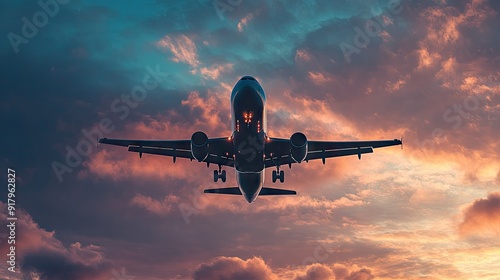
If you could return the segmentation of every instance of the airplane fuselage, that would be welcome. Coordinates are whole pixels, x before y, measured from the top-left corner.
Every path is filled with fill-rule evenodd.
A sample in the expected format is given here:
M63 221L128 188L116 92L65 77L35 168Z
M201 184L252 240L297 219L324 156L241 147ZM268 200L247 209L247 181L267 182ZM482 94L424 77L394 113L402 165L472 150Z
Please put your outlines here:
M255 200L263 186L265 165L264 162L265 157L266 123L266 112L265 108L266 96L261 86L253 77L245 76L238 81L233 90L231 95L232 139L234 147L235 162L236 180L239 188L246 200L250 202Z

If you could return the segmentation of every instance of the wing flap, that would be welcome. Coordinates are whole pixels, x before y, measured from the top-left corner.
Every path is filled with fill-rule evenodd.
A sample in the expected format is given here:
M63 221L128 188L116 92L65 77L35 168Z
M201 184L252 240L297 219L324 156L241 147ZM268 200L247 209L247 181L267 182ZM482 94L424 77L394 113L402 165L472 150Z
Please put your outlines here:
M129 146L127 151L133 152L151 154L157 155L168 156L186 158L192 158L192 155L190 151L180 150L167 149L159 148L145 147L133 146Z
M344 149L342 150L324 151L311 152L307 154L306 160L310 160L326 158L337 157L353 155L357 155L369 153L373 153L373 148L371 147L365 147L367 148Z
M346 149L340 150L326 151L322 152L322 151L309 152L306 158L307 161L310 160L320 159L353 155L358 155L369 153L373 153L373 148L369 147L364 148ZM282 165L292 164L296 163L289 155L285 155L279 158L279 164ZM278 160L276 156L272 158L266 158L265 163L265 168L276 166Z
M157 148L145 147L129 146L128 151L133 152L156 155L176 157L183 158L194 159L190 151L179 150L167 149ZM217 156L213 154L209 154L209 155L204 162L215 164L219 164L225 166L234 167L234 159L229 157L223 156Z
M372 153L374 148L378 148L398 145L402 145L402 141L397 139L392 140L359 141L308 141L308 152L305 160L325 159L328 158L353 155L357 155L360 159L361 154ZM295 164L296 162L290 157L290 140L282 138L270 138L268 142L266 142L266 154L272 154L272 157L265 158L265 168L281 165Z
M191 151L191 140L137 140L117 139L99 138L99 143L128 147L128 151L139 153L142 157L142 154L149 154L174 157L174 163L176 158L184 158L193 159ZM232 142L228 141L229 138L221 137L219 138L212 138L208 139L209 143L209 156L203 161L205 162L232 167L234 166L233 149Z
M99 143L107 144L126 147L131 146L153 147L160 148L166 148L186 150L190 150L190 140L135 140L117 139L99 138Z

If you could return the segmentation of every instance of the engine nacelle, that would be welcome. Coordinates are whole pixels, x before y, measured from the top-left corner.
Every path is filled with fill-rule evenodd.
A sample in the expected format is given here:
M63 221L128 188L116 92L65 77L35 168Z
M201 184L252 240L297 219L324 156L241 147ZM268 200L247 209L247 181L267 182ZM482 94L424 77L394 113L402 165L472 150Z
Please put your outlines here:
M298 163L302 162L306 158L308 150L307 139L306 137L303 133L299 132L295 132L290 138L290 154L293 160Z
M209 152L208 139L208 137L204 132L198 131L194 133L193 134L191 138L191 148L192 156L197 160L200 162L205 160L208 156Z

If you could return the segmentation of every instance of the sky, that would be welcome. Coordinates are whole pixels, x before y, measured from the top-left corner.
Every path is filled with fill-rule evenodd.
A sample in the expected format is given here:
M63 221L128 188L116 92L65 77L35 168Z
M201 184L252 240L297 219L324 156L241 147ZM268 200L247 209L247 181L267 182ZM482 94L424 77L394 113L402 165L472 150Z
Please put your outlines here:
M262 279L266 280L379 279L500 279L500 133L500 2L492 0L376 1L242 1L234 0L176 1L112 1L45 0L39 1L1 1L0 83L1 149L2 186L0 190L0 275L2 279L148 280L171 279ZM243 75L252 75L259 81L267 94L268 136L288 138L298 130L313 140L348 140L403 139L404 147L380 148L358 160L357 156L298 164L285 169L286 183L273 185L268 169L265 186L298 190L295 197L260 197L251 205L239 196L203 195L203 189L236 185L234 171L228 168L228 182L212 182L213 166L152 155L137 156L123 148L96 144L96 138L187 139L199 129L211 137L230 136L230 91ZM16 256L15 272L8 271L7 171L15 170Z

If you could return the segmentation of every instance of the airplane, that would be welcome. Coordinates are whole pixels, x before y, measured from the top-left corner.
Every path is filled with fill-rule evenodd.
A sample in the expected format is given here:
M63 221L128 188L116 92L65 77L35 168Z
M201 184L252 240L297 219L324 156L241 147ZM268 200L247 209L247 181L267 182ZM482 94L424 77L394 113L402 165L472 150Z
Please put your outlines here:
M290 169L293 164L319 159L325 164L326 158L355 155L360 159L362 154L373 153L373 149L387 146L402 145L402 139L367 141L310 141L302 132L296 132L288 139L268 137L267 130L266 96L260 83L253 76L243 76L235 85L230 95L231 109L231 122L232 132L229 137L210 138L202 131L193 132L190 140L133 140L100 138L99 143L128 147L128 151L138 153L140 158L145 154L152 154L172 157L175 164L177 158L185 158L206 163L207 167L211 164L216 164L219 170L214 170L213 182L226 181L226 171L222 167L235 168L237 187L205 189L204 193L236 195L243 195L247 202L252 203L258 196L285 195L295 195L297 191L264 187L264 176L266 168L276 168L272 172L272 178L273 184L277 181L284 182L284 171L279 168L288 165Z

